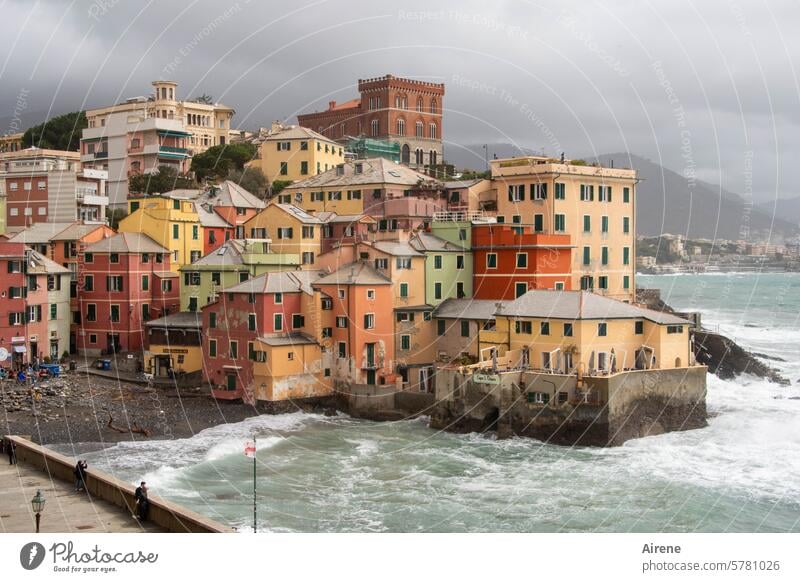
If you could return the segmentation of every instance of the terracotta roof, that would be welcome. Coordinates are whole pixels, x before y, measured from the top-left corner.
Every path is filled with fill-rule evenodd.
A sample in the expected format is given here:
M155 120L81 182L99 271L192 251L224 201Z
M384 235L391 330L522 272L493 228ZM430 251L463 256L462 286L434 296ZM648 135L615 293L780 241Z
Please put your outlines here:
M141 233L127 232L122 232L97 242L86 247L85 252L98 253L169 253L169 250L163 247L146 235Z
M508 302L496 311L497 315L516 317L531 317L574 320L583 319L645 319L661 324L687 325L691 322L673 315L639 307L594 293L585 291L532 290L513 301Z

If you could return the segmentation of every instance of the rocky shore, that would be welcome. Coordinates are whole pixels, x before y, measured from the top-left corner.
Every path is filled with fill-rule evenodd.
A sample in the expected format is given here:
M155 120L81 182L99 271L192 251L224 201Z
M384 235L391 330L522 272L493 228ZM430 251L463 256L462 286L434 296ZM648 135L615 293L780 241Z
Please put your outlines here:
M256 407L241 403L217 402L209 394L196 389L188 390L169 387L150 387L78 371L37 383L36 388L11 380L0 381L0 434L16 434L29 437L39 444L69 443L74 442L110 443L148 439L187 438L205 429L225 423L234 423L259 414L285 412L300 410L319 411L320 403L281 403L280 407Z

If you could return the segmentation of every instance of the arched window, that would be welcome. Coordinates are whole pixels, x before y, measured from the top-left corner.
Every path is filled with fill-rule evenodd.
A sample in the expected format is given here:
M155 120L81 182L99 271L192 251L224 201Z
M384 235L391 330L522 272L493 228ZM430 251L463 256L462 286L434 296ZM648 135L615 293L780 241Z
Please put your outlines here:
M433 139L437 139L437 127L435 123L430 123L429 126L429 138Z
M417 121L415 125L415 136L420 138L424 137L424 125L422 121Z
M404 136L405 136L405 120L403 119L397 119L396 124L396 131L397 135Z
M405 164L409 164L410 162L410 149L407 143L402 146L401 155L401 163Z
M430 107L430 113L438 113L438 106L437 101L435 98L431 100Z
M421 96L417 98L417 104L416 109L418 112L422 112L423 110L423 99Z
M371 136L376 138L379 134L379 120L374 118L371 122Z
M437 165L437 152L434 150L430 150L429 157L429 163L432 167L433 166Z
M423 165L423 151L421 148L417 148L415 152L415 161L416 165L421 166Z

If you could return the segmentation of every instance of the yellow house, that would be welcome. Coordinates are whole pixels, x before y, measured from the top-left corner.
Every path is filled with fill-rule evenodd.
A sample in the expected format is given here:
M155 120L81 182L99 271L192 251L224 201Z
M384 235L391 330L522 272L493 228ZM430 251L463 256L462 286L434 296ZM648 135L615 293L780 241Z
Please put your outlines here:
M520 365L545 372L568 374L576 372L587 375L601 375L637 369L670 369L691 367L694 363L689 334L690 322L673 315L643 308L588 292L571 291L533 290L513 301L500 305L496 312L496 328L492 331L481 331L479 341L485 355L495 345L498 349L498 354L506 356L508 365L515 366Z
M270 184L275 181L296 181L325 172L344 161L344 150L343 146L308 128L292 125L285 126L276 121L269 130L262 129L261 135L254 141L258 144L258 158L247 165L261 169Z
M303 269L314 269L317 256L321 253L322 230L322 223L320 219L293 205L276 203L272 201L265 208L244 224L244 233L248 238L271 239L271 246L272 252L282 254L296 254L300 256Z
M165 194L132 198L128 200L130 214L119 222L118 232L136 232L145 234L164 247L171 251L171 270L177 274L181 267L190 264L204 255L204 243L203 230L200 219L195 207L194 198L198 195L196 190L176 190Z
M195 312L179 312L146 322L147 338L146 336L145 367L146 371L153 374L157 378L169 378L192 374L201 375L203 368L202 339L202 314Z
M497 221L524 226L533 226L533 231L548 234L569 234L574 245L571 288L593 291L617 299L632 302L635 297L635 187L638 181L636 170L588 165L584 162L533 156L491 160L492 183L496 193Z
M256 354L253 366L253 382L256 401L275 401L325 396L332 394L332 378L325 375L322 356L322 349L319 343L310 337L303 334L297 333L271 336L263 336L256 339Z

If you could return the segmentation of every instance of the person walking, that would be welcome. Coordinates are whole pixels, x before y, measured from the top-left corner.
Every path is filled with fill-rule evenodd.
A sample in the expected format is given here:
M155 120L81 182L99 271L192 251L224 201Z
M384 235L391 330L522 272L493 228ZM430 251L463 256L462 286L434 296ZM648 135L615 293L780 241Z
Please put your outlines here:
M89 464L84 460L79 460L76 465L74 470L75 480L75 488L76 492L82 491L86 491L86 486L85 482L86 474L86 470Z
M147 517L147 513L149 508L148 493L146 482L142 481L135 491L136 507L133 517L141 521L145 521Z
M7 440L6 445L6 451L8 455L9 459L9 464L12 465L17 463L16 455L16 447L15 443L11 440Z

